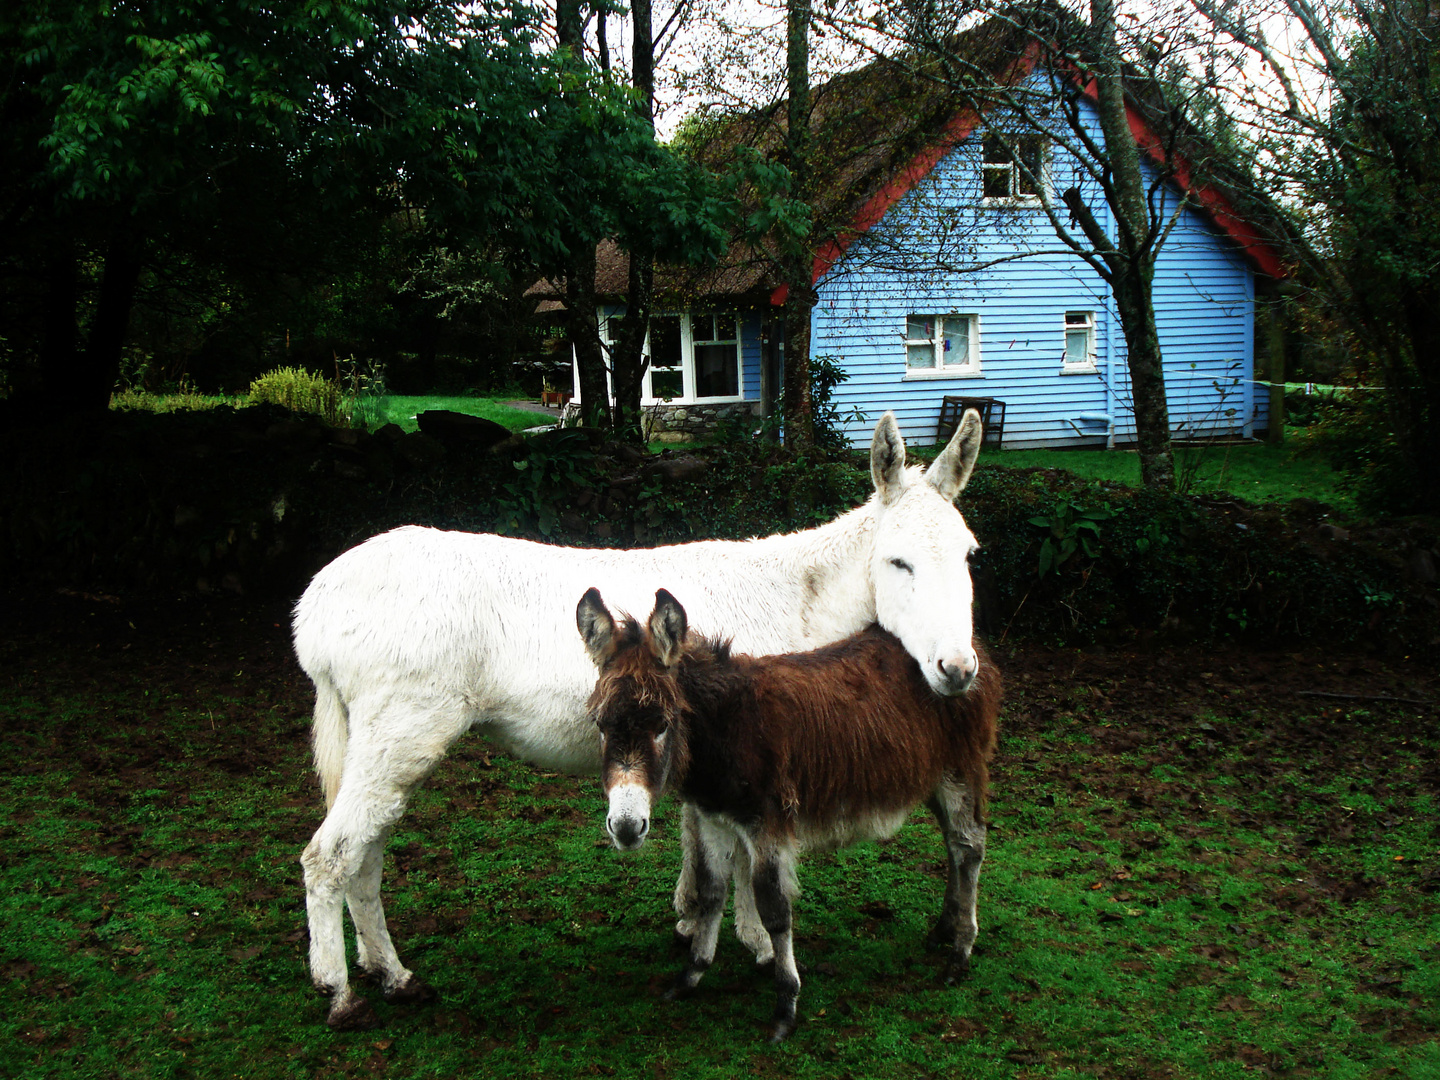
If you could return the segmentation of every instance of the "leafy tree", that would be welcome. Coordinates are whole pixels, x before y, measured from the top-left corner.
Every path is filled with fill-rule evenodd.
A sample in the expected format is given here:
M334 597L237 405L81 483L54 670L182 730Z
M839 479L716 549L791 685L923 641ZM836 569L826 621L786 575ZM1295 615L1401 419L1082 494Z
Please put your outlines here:
M1194 5L1232 44L1239 62L1259 63L1271 76L1228 86L1229 109L1253 136L1256 163L1275 191L1303 207L1315 254L1306 264L1312 317L1344 334L1360 369L1376 372L1385 390L1386 416L1397 445L1399 474L1379 483L1381 491L1410 493L1392 508L1440 513L1440 276L1434 239L1440 226L1440 5L1431 0L1276 0L1242 5L1215 0L1193 0Z
M11 77L1 90L0 247L10 311L35 311L17 351L34 356L52 408L103 409L114 382L137 287L146 264L223 259L240 268L340 264L398 214L411 215L441 244L504 251L503 265L516 275L562 267L574 246L634 230L683 236L692 251L712 252L724 242L718 203L703 178L656 145L623 96L582 64L536 47L536 15L529 7L437 0L334 0L319 6L294 0L140 0L122 7L100 0L19 0L0 15L0 53ZM93 305L81 304L86 277L98 281Z

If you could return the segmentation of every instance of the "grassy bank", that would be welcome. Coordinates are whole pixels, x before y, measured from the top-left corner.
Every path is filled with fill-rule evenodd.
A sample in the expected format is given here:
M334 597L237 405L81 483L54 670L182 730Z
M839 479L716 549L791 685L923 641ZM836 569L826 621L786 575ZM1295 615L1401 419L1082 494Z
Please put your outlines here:
M415 417L421 412L429 410L447 410L489 419L514 431L519 431L553 422L559 415L553 411L549 419L544 415L510 407L497 399L463 396L428 395L423 396L387 395L361 399L357 407L357 421L370 431L388 423L395 423L406 431L416 431L418 427Z
M548 423L546 415L511 408L498 399L466 396L419 395L362 396L355 403L351 426L373 431L388 423L395 423L408 433L417 430L416 414L428 410L447 410L490 419L516 432ZM154 394L138 390L127 390L113 395L111 409L149 412L162 414L180 411L204 411L223 406L242 408L249 403L245 395L206 395L193 391L162 394Z
M1317 653L1261 662L1244 653L1087 654L1039 649L998 651L1010 688L996 764L991 844L981 883L981 939L971 980L946 989L921 942L943 892L943 850L932 822L919 813L894 841L804 861L796 953L806 966L799 1032L779 1048L762 1040L773 992L726 930L716 965L690 1002L660 1001L671 974L669 897L678 861L677 807L663 802L652 843L622 858L604 842L596 783L534 772L467 736L420 794L390 843L384 897L401 956L441 991L437 1005L380 1008L383 1030L332 1035L306 978L303 898L296 857L322 815L307 756L309 688L288 657L283 606L143 613L102 597L59 598L51 632L18 631L0 654L0 727L7 763L0 775L0 982L9 1003L0 1021L6 1073L31 1077L515 1076L1116 1078L1125 1077L1431 1077L1440 1072L1440 922L1435 709L1378 698L1437 699L1434 673ZM1343 690L1371 701L1303 697L1304 690Z
M1330 505L1344 513L1354 512L1354 495L1344 482L1344 475L1334 470L1321 456L1297 454L1293 448L1257 443L1177 448L1175 452L1178 470L1187 490L1202 494L1227 493L1256 503L1281 502L1302 497ZM980 464L1017 468L1060 468L1088 480L1108 480L1139 488L1141 482L1138 455L1132 450L1087 450L1065 451L1043 450L986 450Z

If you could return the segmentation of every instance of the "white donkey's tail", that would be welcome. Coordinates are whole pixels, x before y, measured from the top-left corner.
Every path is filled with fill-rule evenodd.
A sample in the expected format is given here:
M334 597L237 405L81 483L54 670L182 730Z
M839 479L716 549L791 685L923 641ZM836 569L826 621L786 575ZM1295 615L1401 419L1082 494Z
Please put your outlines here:
M348 722L347 711L333 684L326 678L314 678L316 694L312 735L312 743L315 768L320 781L327 808L332 807L338 793L341 781L348 736Z

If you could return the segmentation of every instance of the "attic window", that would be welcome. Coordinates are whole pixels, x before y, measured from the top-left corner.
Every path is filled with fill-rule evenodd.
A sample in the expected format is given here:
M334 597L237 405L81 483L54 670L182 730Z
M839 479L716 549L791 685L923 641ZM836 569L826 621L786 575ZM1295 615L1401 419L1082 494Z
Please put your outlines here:
M1043 136L1030 134L1022 135L990 134L983 139L983 194L986 201L1039 202L1041 193L1040 185L1045 181L1046 142Z

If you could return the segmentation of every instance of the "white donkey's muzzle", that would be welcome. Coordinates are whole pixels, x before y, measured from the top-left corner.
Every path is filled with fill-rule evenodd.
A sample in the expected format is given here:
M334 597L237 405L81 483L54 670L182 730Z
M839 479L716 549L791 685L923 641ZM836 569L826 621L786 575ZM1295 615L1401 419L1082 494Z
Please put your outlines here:
M975 649L967 647L948 656L942 656L936 660L934 670L926 675L933 689L945 696L957 696L967 692L978 673L979 661Z
M611 786L609 793L609 808L606 820L606 827L615 847L621 850L632 850L642 845L648 834L650 813L650 794L647 788L640 784L628 782Z

